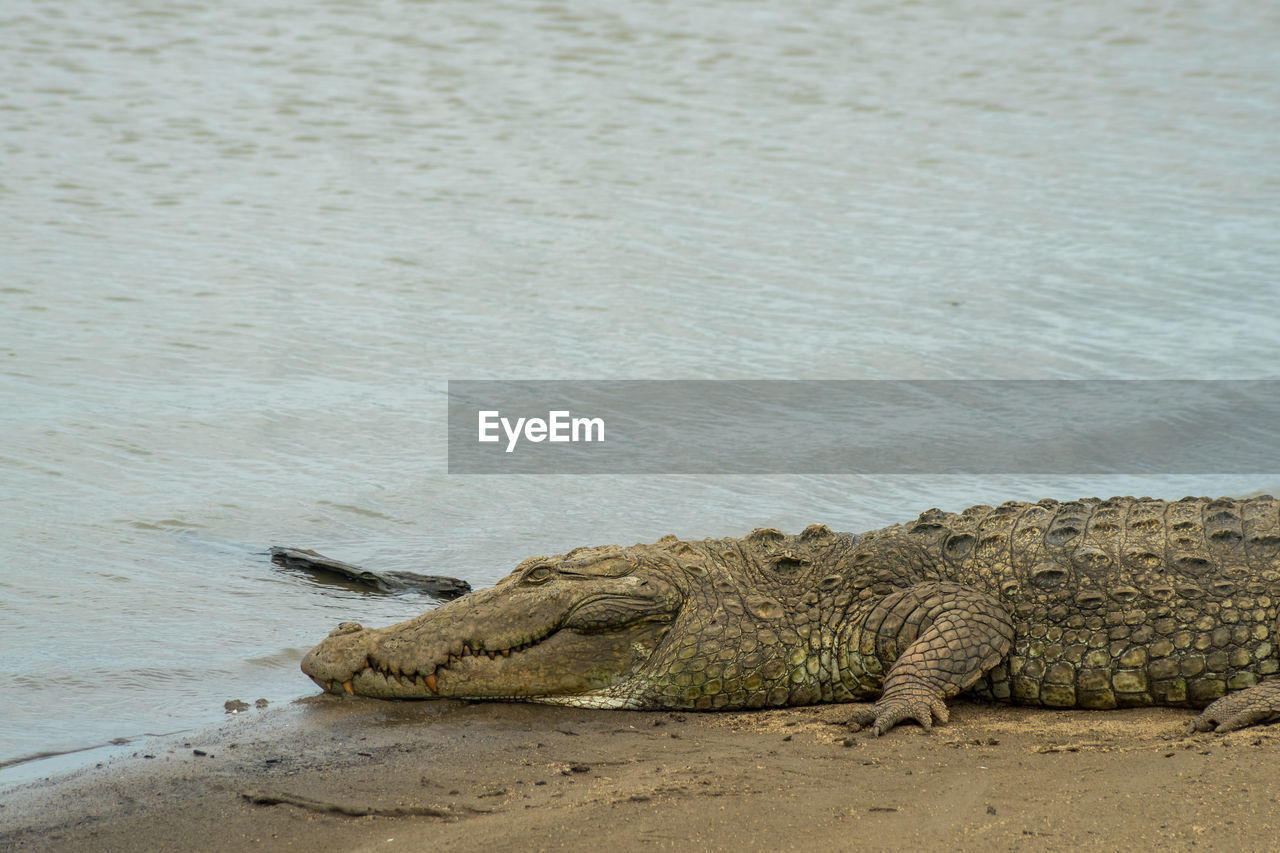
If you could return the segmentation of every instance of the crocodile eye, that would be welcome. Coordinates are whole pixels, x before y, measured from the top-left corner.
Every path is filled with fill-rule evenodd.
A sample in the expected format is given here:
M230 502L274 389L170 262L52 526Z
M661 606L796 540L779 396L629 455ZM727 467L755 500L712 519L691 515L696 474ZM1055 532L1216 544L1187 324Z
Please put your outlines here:
M537 566L525 574L524 581L535 584L544 583L552 577L553 573L552 569L547 566Z

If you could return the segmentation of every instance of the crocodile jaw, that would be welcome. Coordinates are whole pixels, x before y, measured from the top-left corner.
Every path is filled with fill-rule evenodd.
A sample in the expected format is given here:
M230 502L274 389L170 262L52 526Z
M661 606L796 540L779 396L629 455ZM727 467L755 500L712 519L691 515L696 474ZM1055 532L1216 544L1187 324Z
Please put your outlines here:
M378 651L379 632L359 628L338 638L345 640L343 652L321 643L303 662L303 669L319 686L329 692L393 699L455 698L566 701L578 697L600 696L623 689L631 674L642 667L667 630L668 623L648 621L609 634L583 634L570 630L559 630L542 639L513 648L488 649L464 643L460 653L424 659L415 666L394 669ZM359 660L359 641L367 651Z
M563 701L575 697L624 694L633 676L642 670L680 609L681 597L675 588L658 580L614 575L547 578L546 574L535 575L535 583L521 583L519 572L492 588L472 593L404 623L380 629L366 629L355 623L343 623L305 657L301 669L326 691L384 698L453 698Z

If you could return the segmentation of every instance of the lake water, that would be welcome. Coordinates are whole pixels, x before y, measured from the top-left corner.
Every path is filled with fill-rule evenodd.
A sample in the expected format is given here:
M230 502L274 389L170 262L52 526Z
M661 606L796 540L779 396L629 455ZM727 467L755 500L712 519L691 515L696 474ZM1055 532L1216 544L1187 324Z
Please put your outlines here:
M585 544L744 534L754 527L871 529L928 509L1050 496L1232 494L1280 490L1280 476L632 476L449 476L445 440L447 379L1276 378L1280 345L1280 7L1246 2L741 2L335 2L303 4L7 1L0 15L0 671L0 761L206 725L221 718L226 699L285 701L316 691L296 663L339 620L385 624L415 615L431 602L320 586L273 569L263 552L271 543L309 547L367 567L449 574L488 585L526 556ZM0 783L51 766L36 761L0 770Z

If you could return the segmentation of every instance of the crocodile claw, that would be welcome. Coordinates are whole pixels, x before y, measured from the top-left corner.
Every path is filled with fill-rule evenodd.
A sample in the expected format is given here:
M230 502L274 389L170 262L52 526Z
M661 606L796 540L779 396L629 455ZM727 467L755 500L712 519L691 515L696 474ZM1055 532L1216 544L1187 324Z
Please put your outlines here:
M847 723L853 731L857 731L870 727L871 733L878 737L887 732L900 722L910 719L916 721L924 730L931 730L934 721L945 724L949 719L949 713L941 697L921 695L901 696L885 697L871 706L857 710Z

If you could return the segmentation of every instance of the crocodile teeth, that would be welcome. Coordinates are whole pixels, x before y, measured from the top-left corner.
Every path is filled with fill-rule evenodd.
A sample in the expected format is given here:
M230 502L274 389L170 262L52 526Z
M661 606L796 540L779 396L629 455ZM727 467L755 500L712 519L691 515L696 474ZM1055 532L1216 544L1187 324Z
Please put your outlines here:
M345 691L348 695L354 695L354 691L352 681L349 679L343 682L343 687Z
M437 680L434 673L425 677L425 686L434 693L437 692Z
M501 651L502 657L509 657L511 653L511 648L506 648Z
M462 656L468 656L472 655L472 651L469 645L465 644L463 646Z

